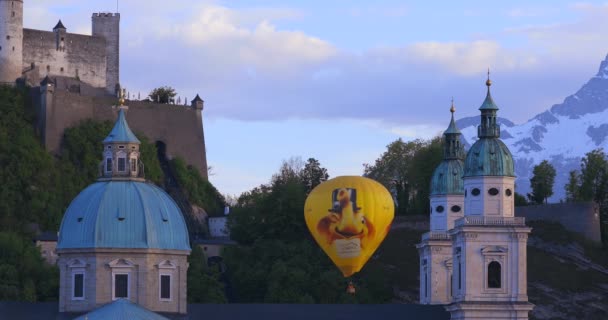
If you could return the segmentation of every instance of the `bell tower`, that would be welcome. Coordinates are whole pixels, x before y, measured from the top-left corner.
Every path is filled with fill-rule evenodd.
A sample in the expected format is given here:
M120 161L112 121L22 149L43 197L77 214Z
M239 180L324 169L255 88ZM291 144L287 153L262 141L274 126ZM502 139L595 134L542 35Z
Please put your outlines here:
M21 77L23 65L23 0L0 0L0 83L10 83L14 84L17 79Z
M514 168L512 156L509 150L499 138L499 128L496 122L497 107L490 95L491 80L488 78L486 85L488 89L486 98L480 108L482 122L478 128L478 140L472 145L467 154L464 166L465 211L463 217L455 221L453 229L449 231L452 242L452 264L453 268L452 285L452 303L446 306L453 320L480 319L502 319L527 320L529 311L535 306L528 302L527 289L527 238L532 229L526 226L524 218L513 216L513 194Z
M451 280L452 274L452 242L448 231L453 228L455 220L463 216L464 208L464 195L462 179L464 150L460 140L461 134L455 124L454 117L455 107L452 99L450 123L444 134L443 142L444 158L432 175L430 201L431 211L430 232L423 234L421 243L417 245L420 257L420 304L447 304L451 302L452 296Z

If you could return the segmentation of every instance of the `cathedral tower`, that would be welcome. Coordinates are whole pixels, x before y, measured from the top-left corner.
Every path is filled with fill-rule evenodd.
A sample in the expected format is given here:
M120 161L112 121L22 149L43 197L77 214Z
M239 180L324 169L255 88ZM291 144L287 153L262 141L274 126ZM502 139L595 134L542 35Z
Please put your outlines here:
M0 0L0 83L13 83L22 76L23 54L23 0Z
M418 246L420 257L420 304L446 304L451 302L452 253L451 240L448 231L453 228L455 220L463 216L464 206L464 192L462 180L464 151L460 140L461 134L454 122L454 114L455 110L453 102L450 110L452 114L450 123L444 134L443 144L444 152L444 159L435 170L431 182L431 194L430 198L431 214L430 232L424 234L421 242Z
M496 121L497 107L490 94L491 81L488 76L487 84L487 95L481 107L481 123L478 129L478 139L468 151L464 164L465 209L463 218L458 219L449 233L452 241L452 263L453 267L452 288L452 303L446 307L451 313L451 319L528 319L528 313L534 306L528 302L527 289L527 239L531 229L525 225L524 218L513 216L514 180L514 168L512 155L500 138L500 129Z
M120 13L94 13L92 16L92 35L102 37L106 39L106 91L111 94L116 94L120 82L119 73L120 23Z

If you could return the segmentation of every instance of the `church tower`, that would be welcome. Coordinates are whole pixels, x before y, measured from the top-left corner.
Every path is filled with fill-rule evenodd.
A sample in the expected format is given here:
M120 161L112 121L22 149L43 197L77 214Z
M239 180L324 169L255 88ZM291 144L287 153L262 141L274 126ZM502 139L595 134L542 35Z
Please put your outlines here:
M9 83L14 84L17 79L21 77L22 73L23 57L23 0L0 0L0 83Z
M461 134L454 122L455 108L453 102L450 110L452 114L450 123L443 136L444 159L434 171L431 182L431 192L430 201L431 211L430 232L424 234L421 243L417 246L420 256L420 304L446 304L451 302L451 295L452 257L451 241L448 231L453 228L455 220L463 216L464 208L464 192L462 180L464 151L460 140Z
M452 313L452 319L528 319L528 313L534 306L528 302L527 289L527 238L532 228L526 227L523 217L514 217L514 168L512 155L507 147L500 139L500 128L496 121L498 108L490 94L491 81L488 74L486 98L479 109L481 113L481 123L478 128L478 139L468 152L464 164L464 194L465 198L464 217L456 221L454 227L450 232L453 252L452 303L446 307Z

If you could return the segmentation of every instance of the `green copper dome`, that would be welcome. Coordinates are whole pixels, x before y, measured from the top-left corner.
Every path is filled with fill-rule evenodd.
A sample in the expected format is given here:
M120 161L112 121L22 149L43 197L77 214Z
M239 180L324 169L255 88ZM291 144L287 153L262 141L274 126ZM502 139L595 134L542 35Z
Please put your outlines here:
M443 160L434 172L431 181L431 195L461 194L464 194L463 179L462 179L464 171L463 161L459 159Z
M449 125L443 135L443 139L444 159L434 171L431 181L431 195L464 194L463 179L463 160L464 150L460 140L461 133L455 124L454 117L455 107L452 99L452 105L450 109L451 115L451 120Z
M481 111L480 124L478 127L478 139L473 145L467 153L464 165L464 177L479 176L509 176L514 177L514 163L512 155L506 145L499 139L500 135L500 127L496 121L498 108L491 97L490 90L491 82L488 71L488 80L486 81L487 91L486 97L482 105L479 109Z
M499 138L482 138L475 142L468 152L465 161L464 177L475 176L515 176L514 171L514 163L512 155L506 145Z

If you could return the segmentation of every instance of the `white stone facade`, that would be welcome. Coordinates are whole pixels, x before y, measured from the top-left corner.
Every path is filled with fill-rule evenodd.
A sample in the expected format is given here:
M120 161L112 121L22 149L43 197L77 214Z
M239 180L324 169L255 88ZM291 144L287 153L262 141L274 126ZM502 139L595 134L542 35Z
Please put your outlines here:
M465 200L465 215L472 215L514 217L514 196L515 195L514 186L515 177L499 176L478 176L474 177L464 177Z
M430 197L431 212L430 231L446 231L452 229L454 226L454 221L464 216L464 195L438 195Z
M59 251L58 265L60 272L59 312L83 312L95 309L116 299L115 284L115 277L118 273L127 275L128 293L127 299L155 312L161 312L185 314L187 310L187 272L188 266L187 257L190 251L141 249L64 249ZM161 298L160 285L162 275L169 275L169 298ZM83 274L83 294L75 294L75 274Z

